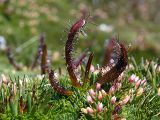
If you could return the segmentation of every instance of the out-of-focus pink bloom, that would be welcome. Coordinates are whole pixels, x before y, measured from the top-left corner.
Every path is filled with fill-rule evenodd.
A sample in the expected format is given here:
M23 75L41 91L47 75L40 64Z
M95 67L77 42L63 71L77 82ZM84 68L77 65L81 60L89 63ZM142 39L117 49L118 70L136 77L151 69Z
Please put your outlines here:
M99 91L98 95L98 99L100 102L103 98L101 91Z
M96 94L92 88L91 90L90 88L89 93L92 97L96 96Z
M88 112L87 109L83 108L81 108L81 112L85 114L89 113Z
M92 114L93 114L94 110L90 107L88 107L86 108L87 112L87 113Z
M115 90L115 86L111 86L110 90L109 91L110 95L111 94L115 93L116 89Z
M128 79L130 83L134 82L136 77L136 76L137 75L133 74L128 78L130 79Z
M95 67L92 65L91 64L90 71L91 73L95 71Z
M116 100L116 97L114 95L111 99L111 103L114 104L115 104Z
M87 97L87 102L92 104L94 102L91 96L89 94Z
M139 88L136 94L136 96L138 96L142 95L143 91L144 93L144 88L140 87L142 88Z
M130 99L130 96L128 94L121 102L120 100L120 105L124 105L128 103Z
M107 94L102 88L101 92L103 97L106 97Z
M98 83L96 85L96 90L100 90L101 89L101 85L102 84Z
M99 102L98 101L97 110L99 112L101 112L103 109L103 104Z

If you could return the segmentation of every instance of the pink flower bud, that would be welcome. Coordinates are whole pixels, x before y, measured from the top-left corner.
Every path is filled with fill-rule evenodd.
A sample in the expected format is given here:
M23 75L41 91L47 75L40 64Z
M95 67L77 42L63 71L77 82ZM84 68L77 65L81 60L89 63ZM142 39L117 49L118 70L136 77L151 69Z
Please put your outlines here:
M94 110L90 107L87 107L86 109L89 114L93 114Z
M81 112L85 114L89 113L87 111L87 109L83 108L82 109L81 107Z
M87 102L92 104L94 102L91 96L89 94L87 97Z
M97 110L99 112L101 112L103 109L103 104L99 102L98 101Z
M120 76L118 78L118 82L121 82L122 78L123 80L124 75L123 71Z
M146 84L146 79L145 79L141 81L141 85L145 86Z
M144 93L144 88L140 87L142 88L139 88L136 94L136 96L138 96L142 95L143 91Z
M129 94L133 94L134 93L134 89L132 88L129 90Z
M136 77L136 75L132 74L129 79L128 79L130 83L134 82L134 81Z
M96 85L96 90L100 90L101 89L101 85L102 84L98 83Z
M1 74L1 78L3 83L7 85L9 82L7 78L4 74Z
M13 90L15 96L17 92L17 87L15 82L13 85Z
M109 91L110 95L111 94L115 93L116 89L115 90L115 86L112 86Z
M136 77L134 80L135 84L139 79L139 77Z
M130 96L128 94L121 102L120 100L120 105L124 105L128 103L130 99Z
M122 86L122 84L120 83L116 83L116 86L117 90L120 90Z
M116 100L116 97L114 95L111 99L111 103L114 104L115 104Z
M92 88L91 90L90 88L89 93L92 97L96 96L96 94Z
M101 91L99 91L98 96L98 100L101 101L103 97Z
M106 97L107 94L102 88L101 92L103 97Z
M139 80L135 83L135 87L138 88L141 83L141 80Z
M160 86L158 89L158 96L160 96Z

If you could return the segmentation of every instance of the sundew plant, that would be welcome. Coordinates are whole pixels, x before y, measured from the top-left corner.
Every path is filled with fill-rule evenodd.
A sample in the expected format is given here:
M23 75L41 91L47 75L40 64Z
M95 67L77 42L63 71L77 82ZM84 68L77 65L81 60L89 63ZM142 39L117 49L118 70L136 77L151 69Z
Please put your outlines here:
M115 37L110 38L104 48L103 63L95 63L93 59L97 57L93 50L89 49L78 55L78 57L74 55L75 50L73 45L79 40L78 38L80 34L85 35L84 28L90 23L87 16L87 18L82 18L78 20L72 25L68 31L64 48L65 62L66 69L63 73L60 67L58 70L54 66L50 61L49 52L46 41L45 35L41 33L38 44L39 43L33 62L29 65L20 64L15 58L10 46L6 49L6 57L11 66L15 69L14 72L6 73L3 70L0 74L0 119L45 119L50 120L54 119L67 120L86 120L90 119L107 120L156 120L160 119L160 60L157 59L149 60L140 59L141 63L137 63L134 58L128 55L130 48ZM91 47L97 47L95 45Z

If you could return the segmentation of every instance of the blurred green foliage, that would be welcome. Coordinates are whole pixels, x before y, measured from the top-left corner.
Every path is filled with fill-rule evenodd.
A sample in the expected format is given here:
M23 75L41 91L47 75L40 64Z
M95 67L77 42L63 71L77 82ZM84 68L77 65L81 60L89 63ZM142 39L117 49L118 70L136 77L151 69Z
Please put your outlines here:
M63 50L66 39L67 32L69 31L69 26L78 19L82 17L82 16L86 16L90 13L92 17L91 19L96 25L89 24L86 28L87 37L81 37L76 47L77 53L80 53L84 49L92 45L91 49L99 56L103 54L104 41L114 36L119 36L120 41L125 41L127 46L131 44L132 53L138 60L141 56L152 59L153 57L157 57L160 52L160 46L159 42L160 36L160 13L159 7L160 3L159 0L136 0L132 1L128 0L118 0L120 1L112 0L90 0L86 1L76 0L65 0L61 1L55 0L49 0L45 1L41 0L0 0L0 35L5 37L7 41L7 44L13 46L13 51L18 60L24 62L28 65L33 59L33 57L37 48L37 42L33 42L24 48L22 54L22 51L18 53L15 48L19 47L27 41L42 33L46 34L47 43L50 50L54 51L59 52L60 56L60 61L53 61L56 63L60 63L64 64L63 59L64 58L63 54L64 50ZM106 31L102 31L99 29L99 25L102 24L113 26L113 30L108 32ZM100 62L100 58L94 58L94 61ZM54 54L51 52L51 56Z

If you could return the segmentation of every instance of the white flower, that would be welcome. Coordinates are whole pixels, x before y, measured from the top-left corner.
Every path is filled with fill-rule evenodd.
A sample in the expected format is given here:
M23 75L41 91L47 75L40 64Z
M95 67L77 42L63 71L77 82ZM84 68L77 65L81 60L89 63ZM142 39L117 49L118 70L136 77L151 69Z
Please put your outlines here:
M87 102L92 104L94 102L91 96L89 94L87 97Z
M1 79L4 84L8 84L9 82L7 78L4 74L1 74Z
M158 88L158 96L160 96L160 88Z
M109 33L113 31L113 26L109 25L102 23L104 24L100 24L99 26L99 30L105 32Z
M38 80L42 80L44 77L44 75L42 75L38 74L37 77Z
M87 110L88 109L82 108L81 107L81 112L87 114L88 113Z
M139 79L138 75L134 80L135 84Z
M0 36L0 50L5 50L6 48L6 41L4 37L2 36Z
M101 92L103 97L106 97L107 94L102 88Z
M103 109L103 104L100 102L98 102L97 109L98 112L101 112Z
M101 85L102 84L98 83L96 85L96 90L100 90L101 89Z

